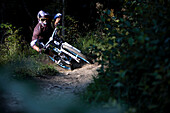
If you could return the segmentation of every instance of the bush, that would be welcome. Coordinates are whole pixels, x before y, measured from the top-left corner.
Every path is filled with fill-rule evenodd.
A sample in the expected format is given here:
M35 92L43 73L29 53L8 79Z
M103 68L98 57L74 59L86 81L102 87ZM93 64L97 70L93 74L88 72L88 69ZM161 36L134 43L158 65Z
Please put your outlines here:
M42 55L41 54L41 58L35 53L23 38L24 37L20 34L21 28L18 29L10 24L1 24L1 41L0 48L1 46L0 53L0 65L10 65L11 68L11 65L14 73L13 74L18 77L28 77L37 76L50 75L54 75L57 73L58 73L54 68L54 67L41 63L40 64L42 58L46 57Z
M99 47L96 51L100 54L102 58L100 62L102 65L97 78L94 78L94 83L90 84L85 95L87 100L90 102L94 101L99 102L112 100L116 100L120 103L127 104L130 108L135 108L134 112L142 113L147 112L157 112L161 113L167 112L168 106L170 102L169 93L168 89L170 84L169 85L170 73L170 61L169 57L170 51L170 38L167 31L170 29L167 25L169 22L169 8L170 3L166 1L162 0L153 2L146 0L144 1L137 0L133 1L126 1L123 14L125 18L112 18L108 15L108 11L104 11L101 17L103 22L103 27L104 31L103 32L108 34L107 39L102 42L107 42L106 46L103 50Z
M21 50L20 46L21 47L19 43L20 43L21 39L21 36L18 35L19 29L17 29L10 24L1 24L1 34L2 32L1 37L2 35L1 40L0 48L1 46L0 54L1 52L0 56L0 60L1 64L3 62L5 62L9 60L15 59L16 57L15 55L19 54L20 49Z
M13 68L13 73L14 77L21 78L35 77L38 76L54 76L58 74L58 72L55 68L54 66L42 63L38 57L33 57L29 58L23 58L18 61L12 62L11 65ZM42 56L40 57L44 57L46 56Z

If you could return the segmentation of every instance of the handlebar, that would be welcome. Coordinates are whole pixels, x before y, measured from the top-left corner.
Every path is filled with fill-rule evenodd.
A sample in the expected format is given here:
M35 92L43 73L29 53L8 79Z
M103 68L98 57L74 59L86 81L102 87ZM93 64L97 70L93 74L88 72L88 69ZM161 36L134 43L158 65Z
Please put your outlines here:
M54 40L55 32L57 32L57 28L55 28L51 37L50 37L48 42L44 45L44 49L47 49L49 47L49 43L53 41Z

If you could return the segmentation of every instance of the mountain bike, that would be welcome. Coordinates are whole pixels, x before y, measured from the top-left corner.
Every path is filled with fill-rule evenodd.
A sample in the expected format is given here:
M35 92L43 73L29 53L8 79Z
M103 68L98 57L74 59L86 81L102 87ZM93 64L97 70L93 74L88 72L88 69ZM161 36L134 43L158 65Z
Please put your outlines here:
M66 42L60 44L56 41L54 37L56 36L57 28L55 28L52 35L49 39L49 41L45 44L44 48L47 49L48 49L53 52L53 54L57 57L53 57L49 56L51 60L61 67L65 69L72 70L75 64L75 62L80 64L80 63L84 62L83 63L91 64L90 63L86 57L86 56L82 54L80 50L74 47L68 43Z

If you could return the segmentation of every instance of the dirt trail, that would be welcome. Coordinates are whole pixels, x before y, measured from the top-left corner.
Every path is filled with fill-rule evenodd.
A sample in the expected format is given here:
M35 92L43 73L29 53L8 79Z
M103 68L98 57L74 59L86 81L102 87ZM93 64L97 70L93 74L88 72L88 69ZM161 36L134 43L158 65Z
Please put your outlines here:
M26 91L22 96L22 92L17 92L11 95L7 96L8 98L7 107L10 113L11 113L24 110L29 112L32 113L55 113L57 110L57 113L63 113L63 112L67 113L71 113L70 110L79 110L75 112L78 113L78 112L85 113L114 113L123 113L119 111L121 110L116 108L115 107L107 109L100 106L96 106L92 107L86 106L85 103L82 103L77 95L79 92L84 90L88 85L90 83L93 81L93 76L97 76L98 72L96 70L100 68L100 65L96 64L87 64L89 65L85 65L81 68L75 69L72 71L67 71L58 67L57 66L57 70L60 72L54 76L49 76L47 75L42 77L36 77L38 84L42 90L37 90L40 91L37 96L37 94L33 95L28 93L28 96ZM11 96L10 98L8 97Z
M97 71L96 71L100 66L96 64L88 64L86 65L85 65L81 68L75 69L71 71L65 70L58 67L58 66L56 67L59 72L54 76L47 76L49 75L44 76L36 77L36 79L41 90L40 94L35 98L42 100L42 99L46 101L47 100L51 100L56 99L58 100L56 102L64 102L62 101L64 98L65 105L66 104L70 102L71 104L77 97L77 95L76 94L86 88L88 84L92 82L93 78L93 76L95 76L97 75ZM20 92L15 93L8 96L8 109L9 107L11 111L16 111L23 108L22 101L24 101L27 103L28 100L22 100L22 97L20 96ZM37 102L37 101L31 98L33 100L29 100L31 103L32 106L32 103ZM60 101L58 99L62 99ZM66 103L65 101L66 99L67 101ZM29 106L26 107L30 108ZM60 105L59 103L58 105Z
M87 64L80 68L72 70L72 71L65 70L58 67L57 68L58 72L59 70L59 74L55 76L49 76L41 77L39 78L40 82L40 87L43 89L44 93L45 93L52 96L52 95L56 95L59 96L65 94L63 95L69 94L73 94L73 95L78 92L83 90L83 89L87 87L88 84L92 82L93 76L95 76L97 75L97 71L96 71L100 66L96 64Z

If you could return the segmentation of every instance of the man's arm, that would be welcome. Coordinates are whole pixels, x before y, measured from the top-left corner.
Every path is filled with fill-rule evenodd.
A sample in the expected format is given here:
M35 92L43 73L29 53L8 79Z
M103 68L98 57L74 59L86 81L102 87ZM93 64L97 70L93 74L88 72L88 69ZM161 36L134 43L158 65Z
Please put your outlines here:
M33 35L31 43L30 43L32 48L38 52L40 52L40 50L38 46L36 46L36 43L38 38L41 31L39 30L41 30L39 25L38 23L34 29Z

